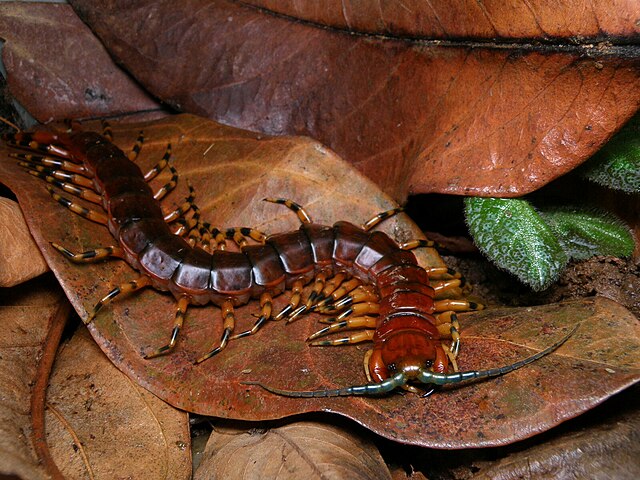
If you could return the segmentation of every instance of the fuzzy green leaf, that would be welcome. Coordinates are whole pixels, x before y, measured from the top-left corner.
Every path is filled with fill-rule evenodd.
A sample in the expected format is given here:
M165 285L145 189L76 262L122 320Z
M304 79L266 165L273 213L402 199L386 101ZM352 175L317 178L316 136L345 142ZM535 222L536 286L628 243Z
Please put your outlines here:
M467 224L477 246L483 252L498 266L512 273L535 290L542 290L551 284L558 276L568 261L568 257L554 233L527 201L519 199L477 198L465 198L465 212Z
M552 207L539 211L543 218L555 232L568 255L575 259L585 259L595 255L610 255L622 257L631 255L635 246L633 238L627 226L617 218L605 212L569 207Z
M633 119L584 165L582 173L587 179L612 189L621 190L628 193L640 193L640 116L637 116Z

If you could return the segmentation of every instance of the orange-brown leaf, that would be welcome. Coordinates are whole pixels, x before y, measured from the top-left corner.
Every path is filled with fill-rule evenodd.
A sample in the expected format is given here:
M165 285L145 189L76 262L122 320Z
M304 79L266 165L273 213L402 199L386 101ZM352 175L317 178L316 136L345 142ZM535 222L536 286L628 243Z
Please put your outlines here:
M177 407L203 414L248 420L274 419L305 412L325 410L340 413L385 436L403 442L443 448L485 446L503 444L525 438L587 410L640 378L636 354L640 341L640 327L634 316L613 302L596 299L529 309L492 312L464 318L461 368L490 368L511 363L554 343L577 322L582 322L579 331L556 353L520 371L495 380L444 390L424 399L414 395L395 394L382 398L286 399L240 383L247 380L260 381L276 387L299 389L333 388L366 382L361 363L366 346L309 348L304 340L318 328L317 317L309 316L291 324L269 324L257 335L234 342L219 356L195 366L192 362L218 342L223 328L218 307L190 307L175 353L148 361L141 356L168 342L176 303L171 297L150 290L119 300L104 308L89 327L94 337L115 364L137 382ZM140 162L144 169L156 164L169 140L172 144L183 190L172 194L167 204L180 203L186 179L196 188L196 200L206 218L219 226L254 226L271 233L297 228L298 220L286 207L261 202L262 197L283 196L302 203L316 222L330 224L340 219L360 223L394 204L369 182L321 145L303 138L261 136L186 115L144 125L147 141ZM20 171L11 161L3 160L8 182L17 193L35 238L82 318L109 289L136 276L129 267L118 261L82 266L73 266L48 245L53 240L77 251L114 244L106 229L92 224L53 203L41 182ZM418 235L416 228L402 215L386 221L383 228L402 242ZM237 310L237 330L252 326L258 307L253 303ZM114 128L118 144L131 146L141 125ZM439 257L432 254L421 257L424 265L441 265ZM280 295L276 307L286 302Z
M0 253L0 287L11 287L35 277L47 271L48 267L29 232L18 204L10 199L0 197Z
M214 478L251 478L306 479L345 478L359 480L391 478L388 468L374 444L369 439L350 430L324 423L302 421L262 431L257 429L245 430L229 427L216 427L209 438L200 464L194 476L195 480L202 480Z
M51 378L47 401L47 438L53 457L66 478L131 478L191 479L191 460L188 415L175 409L132 382L107 359L86 331L82 328L59 352Z
M625 1L613 8L590 5L552 8L543 2L514 3L485 7L466 1L456 7L410 2L407 14L405 2L346 4L307 2L318 6L294 8L290 2L253 2L321 25L298 21L238 2L199 0L176 3L169 0L136 2L71 0L73 7L98 35L115 58L152 93L176 108L239 127L271 134L305 134L328 145L398 200L412 193L436 192L488 196L519 196L532 191L576 167L598 149L640 106L640 54L637 46L619 38L629 36L638 37L639 2ZM145 18L144 28L129 28ZM486 43L474 41L479 37L494 40ZM350 35L355 30L366 34Z

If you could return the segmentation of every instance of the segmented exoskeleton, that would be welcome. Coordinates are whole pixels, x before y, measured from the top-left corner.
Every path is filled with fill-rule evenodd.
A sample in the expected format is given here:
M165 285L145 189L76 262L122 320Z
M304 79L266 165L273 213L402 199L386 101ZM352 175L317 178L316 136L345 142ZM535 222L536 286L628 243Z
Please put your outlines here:
M221 308L224 328L219 343L195 362L199 363L219 353L232 339L254 334L269 320L294 319L311 310L332 315L329 326L310 336L315 346L373 341L373 349L367 354L366 367L371 384L340 389L309 392L292 392L259 385L277 394L296 396L328 396L384 393L398 387L418 391L408 382L438 385L503 374L541 358L563 342L513 365L482 371L457 372L456 358L460 347L456 312L483 308L478 304L464 300L434 300L437 293L461 286L462 278L445 267L422 268L409 250L434 244L422 239L399 245L384 233L372 230L378 223L402 209L395 209L379 214L361 226L342 221L330 226L314 224L303 207L287 199L264 199L291 208L302 222L299 230L267 236L251 228L220 230L201 220L192 189L187 201L174 211L164 212L159 202L176 186L177 173L169 163L172 151L169 144L161 161L145 175L134 162L143 142L142 132L129 157L111 142L111 131L107 126L102 134L76 131L66 133L45 131L15 134L7 139L10 146L30 152L13 154L30 173L45 180L53 199L70 210L94 222L107 226L118 244L77 254L60 245L51 244L73 262L84 263L120 257L142 275L112 290L96 304L85 321L90 322L101 308L119 295L148 287L171 292L177 300L175 321L168 343L145 355L150 359L175 349L188 305L213 303ZM234 308L254 298L260 298L261 314L252 329L234 335ZM170 181L154 193L147 183L166 167L174 173ZM290 288L292 293L287 306L275 315L271 299ZM91 210L55 191L54 186L97 206ZM356 331L336 341L317 338L345 330ZM234 240L239 251L226 251L225 240ZM303 286L313 283L310 293L303 299Z

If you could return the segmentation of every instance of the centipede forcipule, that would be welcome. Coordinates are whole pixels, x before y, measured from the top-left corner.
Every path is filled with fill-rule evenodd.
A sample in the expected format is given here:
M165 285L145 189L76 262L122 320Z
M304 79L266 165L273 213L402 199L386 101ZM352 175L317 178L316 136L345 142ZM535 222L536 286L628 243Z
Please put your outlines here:
M18 133L7 139L11 146L29 152L13 154L30 173L45 180L53 199L73 212L108 228L117 243L78 254L57 243L54 247L73 262L86 263L118 257L140 273L139 277L118 287L105 295L88 315L87 323L117 296L147 287L172 293L177 302L174 325L167 342L144 355L149 361L176 349L188 306L212 303L221 308L224 326L221 338L196 360L198 364L223 351L230 340L258 333L269 320L294 320L311 311L332 315L330 325L310 337L316 345L333 345L372 341L374 346L368 355L367 368L371 384L346 389L303 392L305 396L380 394L399 387L418 392L410 383L443 384L504 374L546 355L561 342L525 360L504 367L481 371L457 372L456 359L460 345L456 312L477 309L482 306L466 300L434 300L436 293L461 286L461 277L445 267L422 268L410 250L433 244L419 239L399 245L384 233L371 229L400 208L384 212L359 226L343 221L327 226L313 223L304 208L289 199L268 198L295 211L302 224L298 230L267 236L251 228L218 230L201 219L192 194L179 208L165 213L158 202L176 186L177 174L154 194L147 182L170 165L171 146L157 165L146 174L121 150L111 142L108 128L103 135L83 131ZM253 299L260 299L260 314L252 329L236 334L234 308ZM291 289L289 302L279 313L273 310L273 297ZM323 336L348 330L353 332L341 339L319 340ZM59 190L96 204L88 209ZM237 252L224 249L227 239L237 244ZM283 395L295 395L294 391L270 390ZM303 287L312 283L311 291L304 296Z

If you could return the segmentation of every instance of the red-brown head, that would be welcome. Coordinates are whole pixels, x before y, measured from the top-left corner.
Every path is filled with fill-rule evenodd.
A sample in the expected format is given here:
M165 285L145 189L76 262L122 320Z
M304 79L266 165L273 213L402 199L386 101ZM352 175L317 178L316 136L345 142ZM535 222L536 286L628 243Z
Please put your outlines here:
M402 371L411 380L417 378L421 370L428 370L439 373L445 373L448 368L448 358L442 347L438 332L431 320L419 315L402 315L389 320L377 330L374 339L374 349L369 361L369 370L373 380L380 382Z

